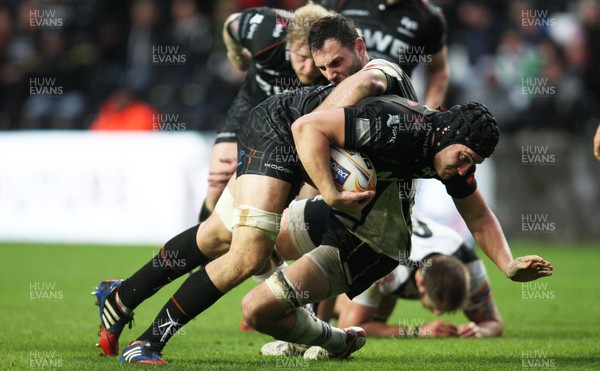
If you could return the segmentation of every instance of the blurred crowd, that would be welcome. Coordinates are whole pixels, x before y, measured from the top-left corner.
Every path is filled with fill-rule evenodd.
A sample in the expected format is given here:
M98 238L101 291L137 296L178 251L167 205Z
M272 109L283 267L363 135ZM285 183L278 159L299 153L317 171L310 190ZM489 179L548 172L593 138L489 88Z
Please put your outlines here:
M229 14L248 7L264 5L294 10L306 1L214 0L131 0L3 0L0 6L0 130L39 129L117 129L124 125L129 129L158 130L217 130L244 76L227 61L221 35L222 23ZM496 115L504 131L551 129L580 134L595 129L600 117L600 0L434 0L443 10L447 20L451 83L446 102L447 106L475 99L486 103ZM145 118L153 117L149 126Z

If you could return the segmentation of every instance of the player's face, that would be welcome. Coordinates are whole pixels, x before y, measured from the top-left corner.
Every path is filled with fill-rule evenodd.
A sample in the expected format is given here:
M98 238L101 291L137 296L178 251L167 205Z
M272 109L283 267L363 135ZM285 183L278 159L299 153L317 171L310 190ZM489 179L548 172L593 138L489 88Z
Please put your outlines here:
M437 316L439 316L443 314L443 312L435 307L428 294L427 296L426 292L425 287L422 281L417 283L417 288L419 293L419 297L422 304L425 308L429 310Z
M421 302L425 308L431 311L434 315L439 316L443 314L442 310L436 309L428 295L421 294L420 297Z
M336 85L349 76L359 71L365 65L361 59L361 45L364 45L361 39L357 39L353 49L343 47L339 41L334 39L327 39L320 50L313 51L313 58L317 67L326 78L332 83Z
M464 145L460 144L451 144L436 154L434 158L434 163L435 171L442 180L446 180L457 174L465 175L474 164L479 164L484 160L477 153Z
M320 75L320 71L316 67L309 49L308 45L301 45L295 44L290 46L290 58L291 64L299 80L303 84L312 84Z

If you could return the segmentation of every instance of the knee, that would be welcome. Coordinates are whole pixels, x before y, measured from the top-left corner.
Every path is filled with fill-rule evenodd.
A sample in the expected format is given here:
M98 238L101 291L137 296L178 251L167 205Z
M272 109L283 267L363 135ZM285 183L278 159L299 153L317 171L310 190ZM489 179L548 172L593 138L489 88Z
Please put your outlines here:
M232 259L246 277L259 274L270 267L270 257L273 251L273 242L259 241L251 235L247 234L248 230L241 232L239 232L233 240L234 241L230 252L230 259ZM261 234L258 238L262 238Z
M200 224L196 236L196 241L202 253L211 260L213 260L227 252L229 250L231 243L231 232L227 230L223 224L219 219L218 216L213 213L207 220Z
M257 251L248 251L243 254L236 255L237 266L242 267L243 275L247 277L260 274L270 267L270 262L269 257L262 254Z
M217 259L220 272L225 276L233 283L239 284L264 269L265 262L267 259L262 260L262 255L255 251L247 251L231 250Z
M252 290L247 294L246 294L242 300L242 313L244 321L251 326L260 331L265 321L265 315L264 317L265 308L261 307L264 303L264 300L261 301L259 295L256 294L256 290Z

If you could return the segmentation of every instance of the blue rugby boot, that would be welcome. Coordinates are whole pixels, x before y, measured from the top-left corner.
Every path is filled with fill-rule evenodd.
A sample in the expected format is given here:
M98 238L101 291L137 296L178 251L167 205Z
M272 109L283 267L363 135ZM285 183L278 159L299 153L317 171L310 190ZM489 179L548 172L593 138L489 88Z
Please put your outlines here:
M99 305L100 325L100 330L98 333L100 339L96 346L100 347L106 356L115 356L119 354L119 347L118 343L119 337L125 326L129 323L129 328L131 328L134 313L123 306L118 304L115 295L116 291L122 284L123 280L106 280L100 282L96 290L91 293L97 297L96 305Z

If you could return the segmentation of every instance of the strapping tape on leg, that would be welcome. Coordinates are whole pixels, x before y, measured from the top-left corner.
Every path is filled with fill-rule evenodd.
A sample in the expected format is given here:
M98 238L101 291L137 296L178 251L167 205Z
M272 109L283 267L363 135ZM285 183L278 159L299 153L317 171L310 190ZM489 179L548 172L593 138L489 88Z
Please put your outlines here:
M279 303L281 303L284 308L285 314L290 313L295 310L295 308L302 306L301 295L295 288L292 283L288 280L283 271L278 271L273 274L265 281L275 296Z
M233 226L234 222L233 218L234 206L234 200L232 195L228 187L226 187L219 198L215 207L214 211L219 217L229 231L232 231Z
M261 283L263 282L275 272L285 269L288 265L280 256L276 250L276 246L271 255L268 263L270 267L268 271L264 273L258 275L254 275L253 278L256 282Z
M233 228L243 226L253 228L264 234L274 242L278 233L281 218L281 214L265 211L246 205L242 205L235 209L233 216L234 223Z

